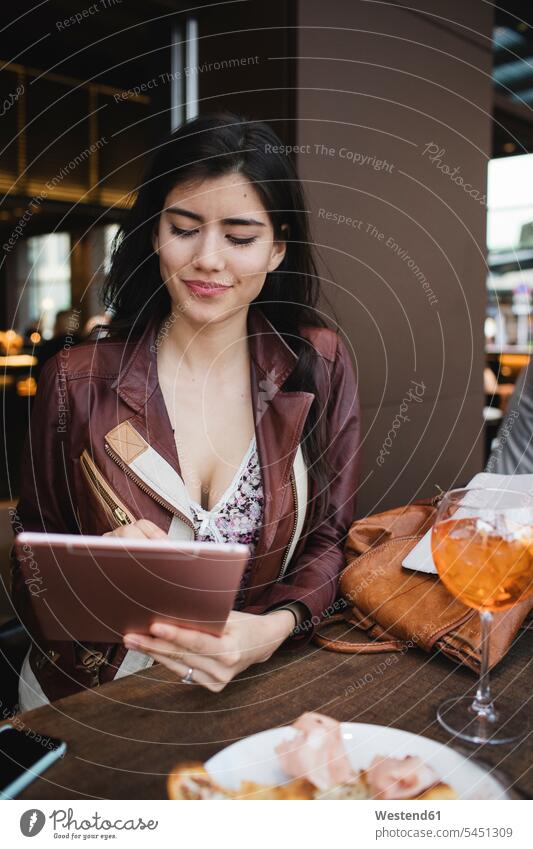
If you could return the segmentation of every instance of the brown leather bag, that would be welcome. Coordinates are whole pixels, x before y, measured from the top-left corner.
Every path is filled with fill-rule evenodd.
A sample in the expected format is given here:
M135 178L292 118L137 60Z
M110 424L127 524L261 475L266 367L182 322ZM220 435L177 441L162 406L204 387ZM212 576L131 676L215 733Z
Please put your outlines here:
M465 664L477 674L480 669L480 622L478 612L466 606L450 594L436 575L408 570L402 567L402 561L432 525L435 518L437 498L430 501L421 501L355 521L351 526L345 548L347 565L340 577L340 592L348 605L346 611L329 618L315 635L314 642L328 650L347 653L402 651L417 645L425 651L439 650L457 662ZM504 657L521 627L529 627L525 622L533 606L533 597L525 600L506 611L495 614L490 641L489 663L492 668ZM342 621L346 624L348 633L353 633L353 627L365 632L370 640L355 642L344 639L331 639L323 635L324 626Z

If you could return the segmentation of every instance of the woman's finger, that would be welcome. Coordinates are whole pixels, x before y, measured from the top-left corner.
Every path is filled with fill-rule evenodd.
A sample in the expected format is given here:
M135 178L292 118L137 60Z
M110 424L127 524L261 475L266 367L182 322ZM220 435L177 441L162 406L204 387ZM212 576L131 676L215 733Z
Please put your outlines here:
M145 519L141 519L127 525L122 525L112 531L104 533L103 536L114 536L128 538L155 539L166 538L167 536L164 531L149 520Z
M228 641L224 636L218 637L198 631L164 623L155 623L150 626L150 633L155 637L174 643L181 648L189 651L195 654L204 654L215 658L218 657L222 659L224 655L230 648Z
M145 519L141 519L136 522L137 527L140 528L147 538L155 539L166 538L167 534L160 528L154 523L150 520Z
M214 692L218 692L222 690L225 685L225 683L216 680L202 670L194 667L188 667L181 661L171 659L168 655L155 652L149 652L154 659L175 673L179 679L183 679L188 675L189 669L192 668L192 680L187 683L201 685Z
M216 681L227 682L231 676L228 669L216 659L206 655L194 654L186 651L174 643L147 637L143 635L125 635L124 642L126 647L145 652L152 656L156 653L171 660L179 662L188 668L190 667L198 669L204 672Z
M146 538L146 534L139 528L137 523L131 523L133 524L118 527L112 531L104 533L103 536L110 536L127 538L144 539Z

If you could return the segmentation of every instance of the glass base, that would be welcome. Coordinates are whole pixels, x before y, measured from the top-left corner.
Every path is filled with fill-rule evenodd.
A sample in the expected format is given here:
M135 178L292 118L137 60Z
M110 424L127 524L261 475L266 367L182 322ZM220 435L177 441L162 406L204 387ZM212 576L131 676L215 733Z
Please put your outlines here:
M473 698L461 697L446 700L438 708L437 717L441 726L458 738L462 740L478 744L500 744L511 743L528 735L530 723L525 708L517 709L516 704L504 699L498 699L487 712L476 712L473 707Z

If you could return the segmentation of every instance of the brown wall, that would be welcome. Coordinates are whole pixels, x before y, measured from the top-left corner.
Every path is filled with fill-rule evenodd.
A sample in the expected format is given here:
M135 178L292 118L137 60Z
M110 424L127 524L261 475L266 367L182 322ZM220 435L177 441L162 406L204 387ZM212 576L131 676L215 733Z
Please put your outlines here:
M364 424L363 477L359 506L361 514L420 497L468 480L482 466L483 326L485 307L485 205L452 180L461 176L483 198L491 133L491 44L492 14L489 4L444 0L421 3L426 13L412 12L387 4L337 0L303 0L298 4L297 143L310 146L299 153L296 163L307 189L313 233L323 258L324 287L354 353L359 375ZM445 175L424 151L429 142L444 150L439 159L453 173ZM348 160L346 151L387 163L377 167ZM355 218L355 226L335 222L334 215Z

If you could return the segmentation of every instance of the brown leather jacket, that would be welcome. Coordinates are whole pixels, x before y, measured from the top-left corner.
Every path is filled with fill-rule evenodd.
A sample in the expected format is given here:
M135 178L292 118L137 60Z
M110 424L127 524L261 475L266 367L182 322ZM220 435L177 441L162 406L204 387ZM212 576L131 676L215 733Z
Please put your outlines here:
M60 353L45 365L39 385L23 460L20 498L13 520L15 530L94 534L99 535L134 519L147 518L173 537L193 540L195 533L179 494L182 481L174 437L157 375L156 357L158 340L165 327L152 322L137 341L127 343L104 339L86 342ZM304 423L315 395L301 391L284 391L282 385L296 364L296 356L258 307L250 307L248 314L251 383L256 436L264 490L264 519L254 557L243 610L258 614L290 601L303 602L310 614L299 628L304 643L336 597L339 572L344 564L343 545L355 513L360 427L355 372L346 347L335 332L321 328L305 328L301 331L320 354L317 380L327 401L328 457L337 474L330 482L328 518L315 528L307 506L315 492L302 459L301 440ZM31 610L30 591L13 559L12 592L17 612L33 638L29 664L49 700L113 679L127 651L122 644L49 643L42 636Z

